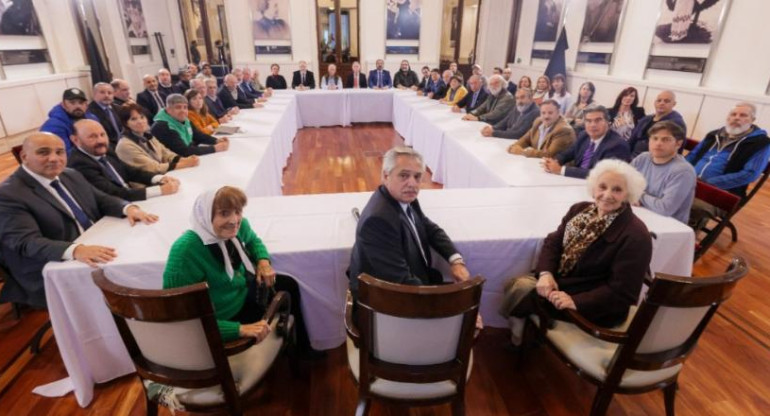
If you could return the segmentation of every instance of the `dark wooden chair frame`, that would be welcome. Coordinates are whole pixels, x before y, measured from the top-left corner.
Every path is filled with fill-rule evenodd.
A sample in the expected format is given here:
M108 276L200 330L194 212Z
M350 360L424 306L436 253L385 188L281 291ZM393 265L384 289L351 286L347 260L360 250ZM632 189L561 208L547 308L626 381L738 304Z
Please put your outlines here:
M475 328L484 279L479 276L464 282L437 286L417 286L394 284L362 273L359 278L359 290L357 324L353 322L352 300L348 299L345 317L347 334L360 350L359 387L356 415L368 415L371 399L375 399L398 405L425 406L450 402L453 416L464 415L464 400L467 372L471 349L478 334ZM463 315L460 339L455 357L451 360L440 364L416 366L385 362L374 357L372 352L373 336L373 323L375 312L404 318L427 319ZM393 381L407 383L431 383L450 380L456 383L456 394L446 397L423 400L401 400L376 395L370 391L370 384L377 377Z
M221 385L225 400L222 405L210 406L185 405L186 411L201 412L212 412L225 410L232 415L242 415L243 405L240 398L248 396L260 383L240 396L236 387L227 357L243 352L255 344L255 339L250 337L223 343L216 321L212 304L208 292L208 285L204 283L166 290L147 290L130 288L118 285L107 279L102 269L97 269L92 274L93 280L102 291L105 297L105 301L112 314L121 336L135 365L139 377L160 383L192 389ZM193 371L171 368L151 362L143 356L134 337L126 323L127 319L152 322L169 322L200 319L215 365L214 369ZM285 328L289 321L290 299L287 292L278 292L274 297L264 317L271 324L275 319L279 319L279 326ZM150 399L145 389L147 414L153 416L158 414L158 404ZM289 334L283 334L287 339Z
M736 199L732 202L729 192L719 189L699 180L697 186L701 189L696 189L696 197L698 197L698 190L702 193L718 194L723 193L719 198L733 204L726 209L722 208L728 214L720 218L715 217L710 218L718 223L714 227L700 229L707 234L696 246L695 251L694 261L697 261L713 244L725 228L730 229L732 242L738 242L738 234L737 227L732 223L731 219L735 215L758 193L770 176L770 163L768 163L760 176L753 184L745 196L741 196L735 195ZM691 151L697 146L699 142L692 139L686 139L684 146L686 150Z
M737 257L732 259L725 273L717 276L699 278L691 277L683 277L660 273L650 283L649 291L639 307L627 331L623 332L615 331L595 325L573 310L567 310L566 315L569 321L587 334L607 342L619 344L618 348L608 366L607 378L603 381L593 377L574 364L551 343L545 335L549 325L539 325L537 335L565 364L577 374L598 387L591 409L591 416L605 415L614 394L639 394L659 389L663 389L665 406L667 416L674 416L675 395L678 388L678 374L661 382L642 387L624 388L619 386L626 370L652 371L667 368L684 363L694 350L701 335L721 304L729 298L737 282L748 273L748 265L743 258ZM705 306L709 308L689 338L681 345L662 352L647 354L637 353L636 351L657 312L660 307L669 307L692 308ZM539 322L547 322L545 317L541 316Z
M12 154L19 165L23 164L22 163L21 156L22 145L16 145L11 148L11 150Z
M25 348L29 348L30 353L34 355L38 354L40 352L42 339L47 332L52 326L50 319L49 319L39 327ZM22 309L26 306L16 303L12 303L11 306L14 320L20 320L22 316ZM0 281L4 281L10 279L14 279L9 270L5 267L0 258Z

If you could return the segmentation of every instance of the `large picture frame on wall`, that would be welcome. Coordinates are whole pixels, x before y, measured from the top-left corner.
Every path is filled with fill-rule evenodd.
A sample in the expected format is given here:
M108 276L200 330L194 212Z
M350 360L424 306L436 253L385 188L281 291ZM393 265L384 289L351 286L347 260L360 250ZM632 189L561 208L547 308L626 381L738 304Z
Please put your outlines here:
M149 36L142 5L140 0L118 0L119 8L123 22L124 33L128 42L129 52L132 57L137 57L142 56L149 61L151 57Z
M254 42L254 50L256 56L265 55L291 55L292 51L290 9L290 0L249 0L249 5L251 12L252 30Z
M709 57L712 51L712 46L718 39L725 21L731 0L662 0L648 59L647 69L696 73L703 74L706 70Z
M586 0L585 16L579 45L576 66L586 65L603 66L606 73L610 72L615 52L615 46L620 33L620 28L625 16L628 0Z
M538 10L530 63L537 66L541 64L544 66L551 56L555 47L557 37L563 25L567 11L569 0L538 0Z
M387 55L417 55L419 52L419 44L421 20L421 0L385 0L386 14L386 38L385 51Z

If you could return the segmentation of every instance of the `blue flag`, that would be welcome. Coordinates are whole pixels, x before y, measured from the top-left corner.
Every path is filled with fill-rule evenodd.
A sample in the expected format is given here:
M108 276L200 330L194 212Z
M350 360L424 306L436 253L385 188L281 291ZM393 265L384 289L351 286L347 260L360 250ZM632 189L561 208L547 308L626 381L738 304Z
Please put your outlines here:
M566 33L566 28L563 26L551 57L545 71L545 75L552 79L555 74L562 74L566 76L566 64L565 51L569 48Z

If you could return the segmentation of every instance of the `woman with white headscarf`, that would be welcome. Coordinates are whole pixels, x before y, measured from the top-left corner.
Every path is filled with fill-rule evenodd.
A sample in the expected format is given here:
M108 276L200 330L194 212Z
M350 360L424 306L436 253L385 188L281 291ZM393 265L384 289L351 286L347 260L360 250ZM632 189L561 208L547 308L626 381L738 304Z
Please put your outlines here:
M163 276L163 289L185 286L205 281L209 287L209 293L215 312L219 329L224 342L243 337L255 337L258 343L270 333L270 326L262 319L271 298L277 289L288 292L292 300L292 315L294 315L299 347L302 352L311 352L300 308L299 290L296 282L291 277L276 274L272 267L267 249L243 216L243 208L247 202L245 194L238 188L226 186L219 189L205 192L198 197L194 204L191 219L192 229L185 232L172 246Z

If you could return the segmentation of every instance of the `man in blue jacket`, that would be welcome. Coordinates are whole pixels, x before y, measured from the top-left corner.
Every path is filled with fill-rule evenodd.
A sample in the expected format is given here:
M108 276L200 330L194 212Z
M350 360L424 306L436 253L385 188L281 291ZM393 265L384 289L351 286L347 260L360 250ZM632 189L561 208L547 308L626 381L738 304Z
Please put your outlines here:
M74 132L74 123L81 119L87 118L97 120L96 116L87 113L87 99L85 94L80 88L69 88L63 92L62 102L51 109L48 115L49 117L40 128L40 131L53 133L63 139L68 154L74 146L70 141L70 137Z
M623 138L610 129L610 121L608 113L605 107L598 105L591 105L584 110L584 121L585 129L568 149L559 154L554 158L543 158L543 165L545 172L579 178L586 178L590 170L600 161L604 159L618 159L626 162L630 161L630 152L627 144Z
M369 88L378 89L387 89L392 87L392 82L391 77L389 71L383 69L384 67L384 62L381 58L376 61L376 69L371 71L370 71L368 79Z
M765 131L754 124L756 113L756 106L747 102L742 102L735 105L728 115L725 126L707 134L701 142L686 156L686 160L692 164L699 179L716 187L744 197L749 184L756 180L767 166L770 155L770 139ZM719 210L704 201L695 198L690 217L690 224L696 226L710 215L725 215Z

